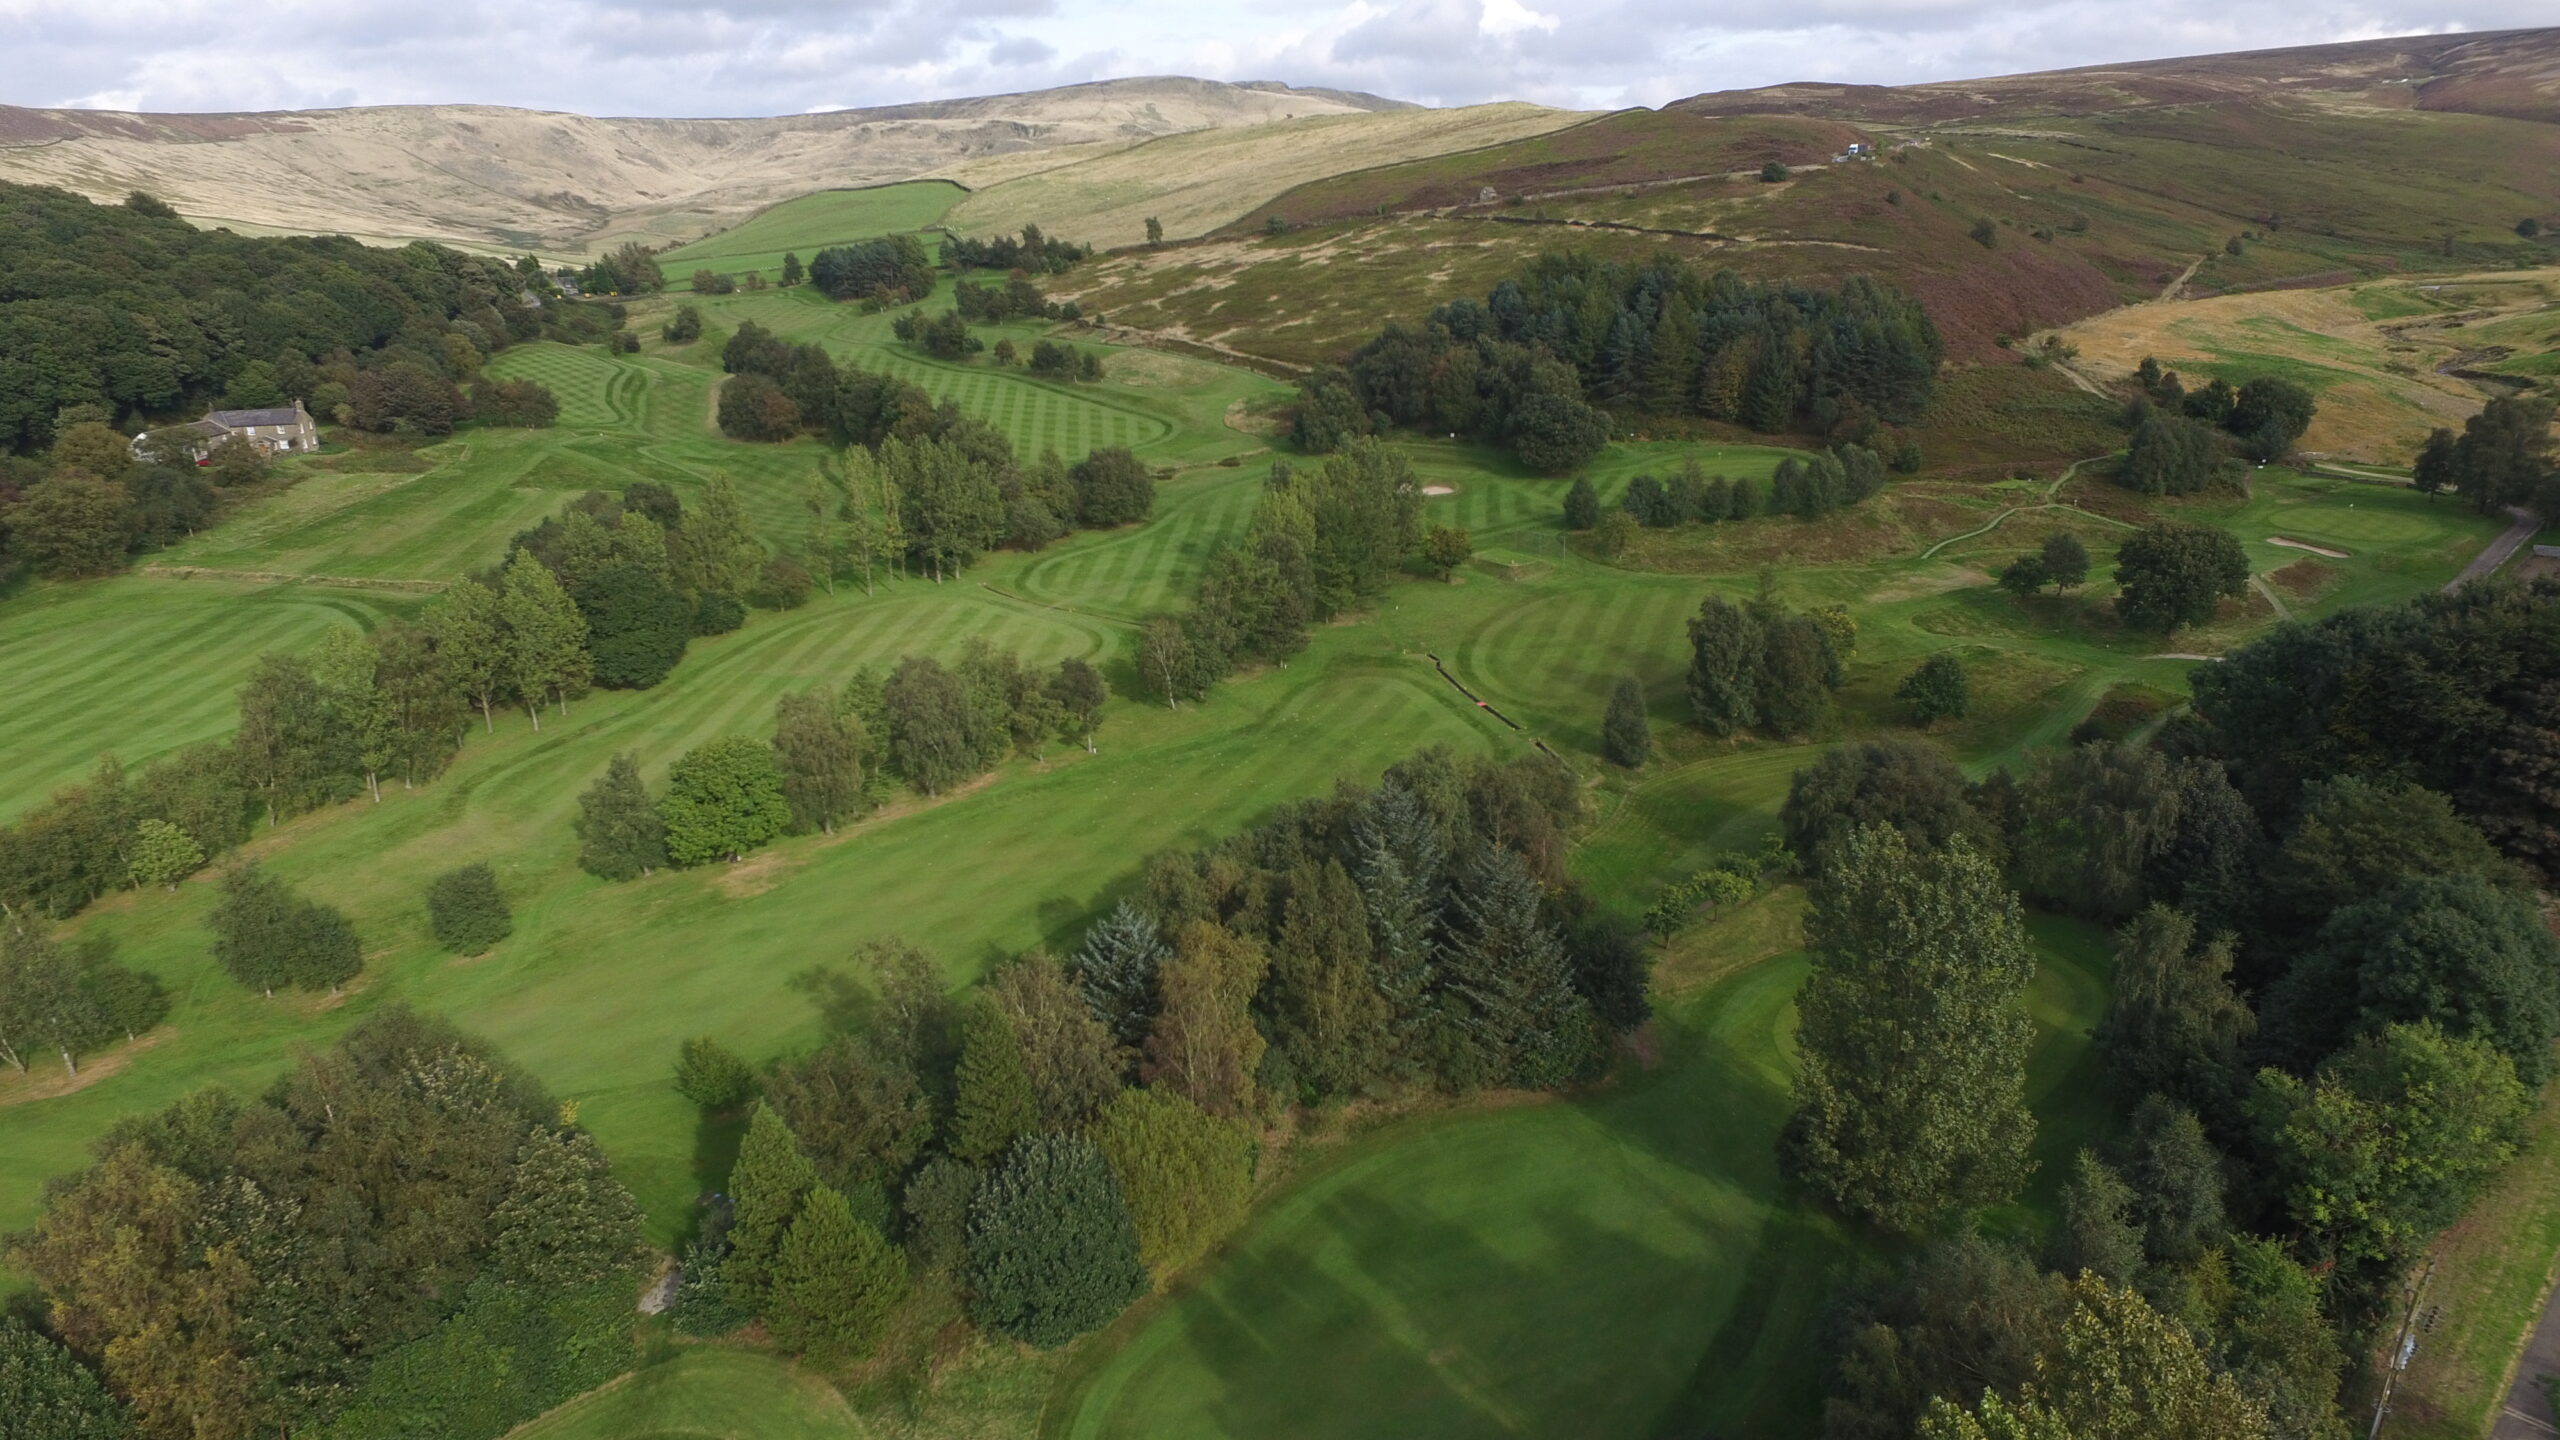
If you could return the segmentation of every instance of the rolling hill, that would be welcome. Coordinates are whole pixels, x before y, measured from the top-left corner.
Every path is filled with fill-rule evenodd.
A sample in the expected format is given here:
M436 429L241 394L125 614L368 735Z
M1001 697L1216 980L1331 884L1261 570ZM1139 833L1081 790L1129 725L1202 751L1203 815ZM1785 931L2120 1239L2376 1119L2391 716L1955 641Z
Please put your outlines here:
M654 243L695 238L772 203L817 190L917 178L969 160L1069 146L1124 144L1189 131L1411 109L1402 103L1343 91L1159 77L1107 81L1037 92L785 117L736 119L603 118L486 106L399 106L243 114L159 115L0 106L0 179L56 185L102 200L145 188L196 220L250 230L341 232L380 242L427 238L481 247L582 254L631 237Z

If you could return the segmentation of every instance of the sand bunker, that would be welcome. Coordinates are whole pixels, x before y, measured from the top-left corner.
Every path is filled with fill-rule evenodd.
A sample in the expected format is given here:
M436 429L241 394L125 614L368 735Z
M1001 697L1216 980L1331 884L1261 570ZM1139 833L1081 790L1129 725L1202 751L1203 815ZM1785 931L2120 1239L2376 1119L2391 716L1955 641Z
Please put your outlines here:
M2278 536L2270 536L2267 541L2269 545L2305 551L2321 556L2334 559L2350 558L2349 552L2325 547Z
M1450 495L1456 493L1455 487L1446 485L1427 485L1422 487L1420 493L1426 497Z

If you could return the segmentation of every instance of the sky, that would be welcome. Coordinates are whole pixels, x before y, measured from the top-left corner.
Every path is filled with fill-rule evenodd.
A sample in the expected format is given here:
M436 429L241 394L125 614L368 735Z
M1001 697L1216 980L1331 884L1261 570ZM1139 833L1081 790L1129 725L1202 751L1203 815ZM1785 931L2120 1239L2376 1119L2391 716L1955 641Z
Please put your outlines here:
M488 103L609 115L768 115L1008 92L1121 76L1173 74L1342 87L1438 106L1513 98L1580 109L1654 105L1696 93L1798 80L1911 83L2178 55L2515 26L2547 0L1879 0L1117 0L123 0L0 0L0 103L157 111L223 111L404 103Z

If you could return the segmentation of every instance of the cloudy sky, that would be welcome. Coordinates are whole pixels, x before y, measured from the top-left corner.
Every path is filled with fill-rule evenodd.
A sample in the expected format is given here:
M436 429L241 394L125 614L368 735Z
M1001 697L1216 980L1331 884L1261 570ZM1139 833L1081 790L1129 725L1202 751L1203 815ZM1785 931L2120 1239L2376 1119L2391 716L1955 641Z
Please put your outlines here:
M1659 103L1693 93L1809 78L1896 84L2152 57L2532 23L2515 0L1694 0L524 0L0 0L0 103L175 111L466 101L624 115L756 115L1011 91L1107 77L1168 73L1339 86L1440 105L1510 98L1589 108Z

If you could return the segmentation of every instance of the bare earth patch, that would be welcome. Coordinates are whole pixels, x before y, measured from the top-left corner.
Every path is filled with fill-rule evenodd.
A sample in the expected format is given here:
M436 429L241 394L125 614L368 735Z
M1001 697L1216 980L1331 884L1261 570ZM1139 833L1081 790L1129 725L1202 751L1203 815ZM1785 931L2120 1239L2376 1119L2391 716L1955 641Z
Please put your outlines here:
M63 1070L56 1055L50 1065L34 1063L39 1057L30 1056L30 1069L23 1074L12 1071L0 1072L0 1107L39 1101L74 1093L120 1072L134 1056L162 1045L178 1032L165 1025L137 1040L127 1043L105 1055L91 1059L74 1079Z

